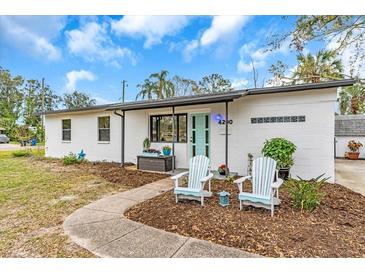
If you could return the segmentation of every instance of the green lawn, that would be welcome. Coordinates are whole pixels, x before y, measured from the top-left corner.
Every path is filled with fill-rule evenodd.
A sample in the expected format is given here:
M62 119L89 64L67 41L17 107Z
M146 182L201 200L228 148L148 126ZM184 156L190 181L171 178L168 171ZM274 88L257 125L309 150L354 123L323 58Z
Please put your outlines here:
M94 255L70 242L67 236L63 234L62 225L64 219L75 210L109 193L125 190L123 186L107 182L103 179L71 166L66 168L59 163L36 159L44 152L35 150L36 157L22 157L16 158L12 156L11 152L0 152L0 257L89 257Z

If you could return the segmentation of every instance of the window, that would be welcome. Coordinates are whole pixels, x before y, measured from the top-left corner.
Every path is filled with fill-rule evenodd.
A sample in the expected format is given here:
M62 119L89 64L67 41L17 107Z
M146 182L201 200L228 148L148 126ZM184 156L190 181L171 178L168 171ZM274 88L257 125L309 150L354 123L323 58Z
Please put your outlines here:
M268 117L259 117L251 118L251 122L252 124L263 123L290 123L305 122L306 120L305 116L303 115L301 116L286 116Z
M156 116L150 116L150 138L152 142L172 142L173 137L172 134L172 115L160 115ZM174 138L176 143L177 142L183 143L187 142L187 114L175 114L175 134Z
M110 116L104 116L102 117L98 117L98 141L104 142L109 142L110 140Z
M71 119L65 119L63 120L62 121L62 141L71 141Z

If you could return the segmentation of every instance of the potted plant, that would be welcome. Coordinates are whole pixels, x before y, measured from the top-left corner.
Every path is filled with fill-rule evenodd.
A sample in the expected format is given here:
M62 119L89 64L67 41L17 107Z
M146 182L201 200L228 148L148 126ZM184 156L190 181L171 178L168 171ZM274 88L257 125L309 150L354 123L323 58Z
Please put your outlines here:
M167 145L166 145L162 147L163 155L165 156L169 156L171 152L171 147Z
M220 164L218 168L218 173L221 175L225 175L227 174L227 170L228 170L225 164Z
M350 150L351 151L347 152L347 157L352 160L357 160L359 157L359 149L364 145L358 141L352 140L351 139L348 143L348 147Z
M269 140L266 140L263 147L262 152L265 157L269 157L274 159L277 163L277 167L279 170L279 177L285 180L289 177L290 169L294 162L292 156L296 150L296 146L290 141L283 138L273 138Z
M144 150L148 150L149 149L151 144L150 139L146 137L143 142L143 148Z

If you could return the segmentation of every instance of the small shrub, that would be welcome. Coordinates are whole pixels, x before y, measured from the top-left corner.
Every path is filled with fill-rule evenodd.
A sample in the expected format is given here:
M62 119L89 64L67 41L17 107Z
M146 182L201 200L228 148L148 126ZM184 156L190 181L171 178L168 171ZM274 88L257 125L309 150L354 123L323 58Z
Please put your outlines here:
M20 150L12 152L12 155L15 157L28 157L32 155L31 151L27 150Z
M296 150L296 146L290 141L283 138L273 138L265 141L264 146L262 150L262 152L265 157L269 157L277 161L277 164L278 168L287 168L291 167L294 163L292 156L293 154Z
M63 157L63 164L66 165L70 165L75 164L80 162L76 154L75 154L71 152L69 154Z
M293 206L301 211L305 210L311 212L320 204L322 198L324 197L325 193L320 190L322 186L329 179L327 178L320 179L322 178L323 174L315 178L308 180L304 180L299 177L296 179L291 178L286 182L286 186L290 195L293 200Z

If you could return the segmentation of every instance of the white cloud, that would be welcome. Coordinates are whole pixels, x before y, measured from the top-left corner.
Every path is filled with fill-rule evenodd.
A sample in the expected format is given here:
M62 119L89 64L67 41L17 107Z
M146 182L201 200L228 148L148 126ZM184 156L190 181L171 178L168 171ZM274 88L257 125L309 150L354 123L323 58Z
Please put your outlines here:
M1 41L4 41L12 47L16 47L24 51L37 56L44 57L51 61L55 61L61 59L61 50L52 43L53 40L57 38L66 24L66 17L56 16L0 16L0 35Z
M231 80L232 88L235 89L241 89L246 88L249 82L247 79L241 78L234 78Z
M226 41L227 39L230 40L238 36L238 34L246 23L250 20L251 16L228 16L222 15L224 16L214 16L210 28L205 30L200 39L201 46L208 46L220 40Z
M76 86L77 82L81 80L94 81L95 79L95 77L93 73L89 71L85 70L72 70L66 74L67 82L65 88L66 91L72 91L76 90Z
M149 48L153 45L161 43L163 38L166 36L175 34L182 30L189 22L189 16L125 16L119 20L112 21L111 25L112 29L116 34L123 35L128 35L134 37L143 37L146 39L144 45L145 48Z
M198 40L193 40L189 42L183 50L183 55L185 62L190 62L195 51L198 48L199 44Z
M93 99L95 99L97 105L101 105L115 103L115 101L112 101L108 99L102 98L104 97L96 96L92 96Z
M124 47L120 47L114 44L108 34L106 23L100 24L94 22L90 22L83 25L78 29L71 30L66 32L67 41L67 45L71 53L81 57L89 61L102 61L112 66L120 67L120 61L125 58L128 58L133 65L136 63L135 54L128 48Z
M288 54L290 50L289 46L290 42L289 39L283 43L281 47L275 50L269 51L264 47L258 48L256 42L252 42L245 44L240 48L239 52L240 58L237 64L237 68L238 72L252 72L252 62L256 69L266 66L266 60L268 57L279 53L284 54Z
M204 48L220 42L220 46L216 52L219 55L226 54L228 47L233 44L235 40L237 40L243 27L249 22L252 17L250 16L213 16L213 18L210 27L204 31L198 39L193 40L186 44L185 48L183 50L183 57L186 62L190 62L193 56L199 48Z

